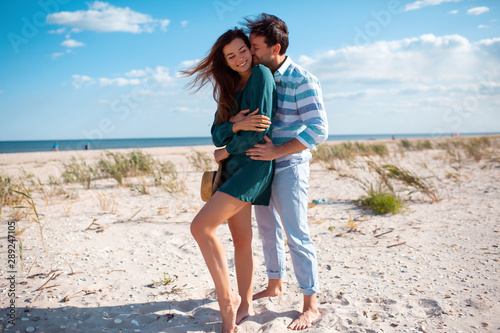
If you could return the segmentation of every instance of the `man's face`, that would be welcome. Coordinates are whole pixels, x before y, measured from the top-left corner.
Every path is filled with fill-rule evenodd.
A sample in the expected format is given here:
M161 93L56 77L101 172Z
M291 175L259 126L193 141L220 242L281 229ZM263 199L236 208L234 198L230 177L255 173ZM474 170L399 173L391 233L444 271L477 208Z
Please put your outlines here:
M275 57L272 53L273 53L272 47L269 47L265 42L265 36L258 36L254 34L250 34L249 39L250 40L253 63L255 65L261 64L265 66L270 67Z

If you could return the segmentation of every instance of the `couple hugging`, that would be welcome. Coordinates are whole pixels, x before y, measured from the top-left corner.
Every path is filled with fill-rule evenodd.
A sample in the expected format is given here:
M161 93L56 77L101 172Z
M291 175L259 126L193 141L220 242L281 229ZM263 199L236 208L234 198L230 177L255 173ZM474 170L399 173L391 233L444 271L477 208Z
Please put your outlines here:
M222 165L222 177L224 182L196 215L191 225L191 232L197 242L214 282L222 320L222 333L236 332L238 324L253 314L252 299L282 295L282 280L285 275L285 234L290 252L296 277L304 296L303 312L288 327L293 330L307 329L320 315L316 302L316 294L319 290L316 250L310 236L307 220L310 151L327 138L328 126L318 79L293 62L286 54L288 43L288 29L285 23L275 16L263 13L254 19L245 18L245 30L236 28L227 31L217 39L208 56L182 73L191 78L190 87L198 90L210 81L214 87L214 97L218 105L211 131L213 142L218 148L214 153L215 161ZM252 246L251 208L253 204L263 248L266 268L269 281L266 289L253 295L254 264ZM231 290L228 265L224 248L216 233L217 227L227 220L234 244L234 258L238 289L238 295Z

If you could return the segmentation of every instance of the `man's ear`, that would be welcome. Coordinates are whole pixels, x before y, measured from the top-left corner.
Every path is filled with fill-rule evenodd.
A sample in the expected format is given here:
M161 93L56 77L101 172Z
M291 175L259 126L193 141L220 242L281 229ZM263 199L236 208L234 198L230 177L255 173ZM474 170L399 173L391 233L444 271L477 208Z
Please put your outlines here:
M280 54L281 46L280 44L277 44L273 46L272 49L272 55L278 55Z

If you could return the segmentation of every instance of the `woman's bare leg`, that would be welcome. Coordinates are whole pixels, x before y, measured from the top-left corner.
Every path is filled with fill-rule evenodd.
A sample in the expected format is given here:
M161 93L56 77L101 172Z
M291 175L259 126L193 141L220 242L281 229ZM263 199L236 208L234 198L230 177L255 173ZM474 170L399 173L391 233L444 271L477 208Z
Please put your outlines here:
M227 194L217 191L209 200L196 216L191 225L191 232L198 244L215 284L216 291L221 314L223 327L222 332L224 333L235 332L236 326L236 314L240 301L240 297L231 291L226 254L222 244L216 233L216 228L221 224L239 212L245 205L249 205L249 203L241 201Z
M249 204L228 220L229 227L231 232L235 251L234 259L239 293L241 299L241 303L238 309L236 319L236 324L238 324L246 318L254 314L252 304L253 281L254 273L254 263L252 247L252 236L251 213L251 204Z

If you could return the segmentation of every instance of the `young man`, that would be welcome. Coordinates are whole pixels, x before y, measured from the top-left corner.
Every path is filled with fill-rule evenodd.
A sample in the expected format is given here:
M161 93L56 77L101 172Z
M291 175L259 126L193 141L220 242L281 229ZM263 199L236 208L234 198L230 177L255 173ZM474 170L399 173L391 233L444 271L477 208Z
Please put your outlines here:
M246 26L250 34L251 50L254 64L263 64L272 70L277 87L278 105L273 125L272 141L266 137L266 144L258 144L246 153L255 160L276 160L276 169L273 181L271 202L269 206L256 206L255 211L258 227L262 240L266 267L269 280L267 289L254 295L254 299L270 296L282 295L282 279L285 275L285 265L284 230L286 234L296 277L304 295L303 313L289 325L290 329L299 330L308 328L320 316L316 303L316 294L319 290L317 262L314 244L310 236L307 221L307 215L309 179L309 161L312 155L309 151L328 137L328 127L320 84L317 78L296 64L285 54L288 46L288 30L285 23L275 16L262 13L256 20L246 19Z

